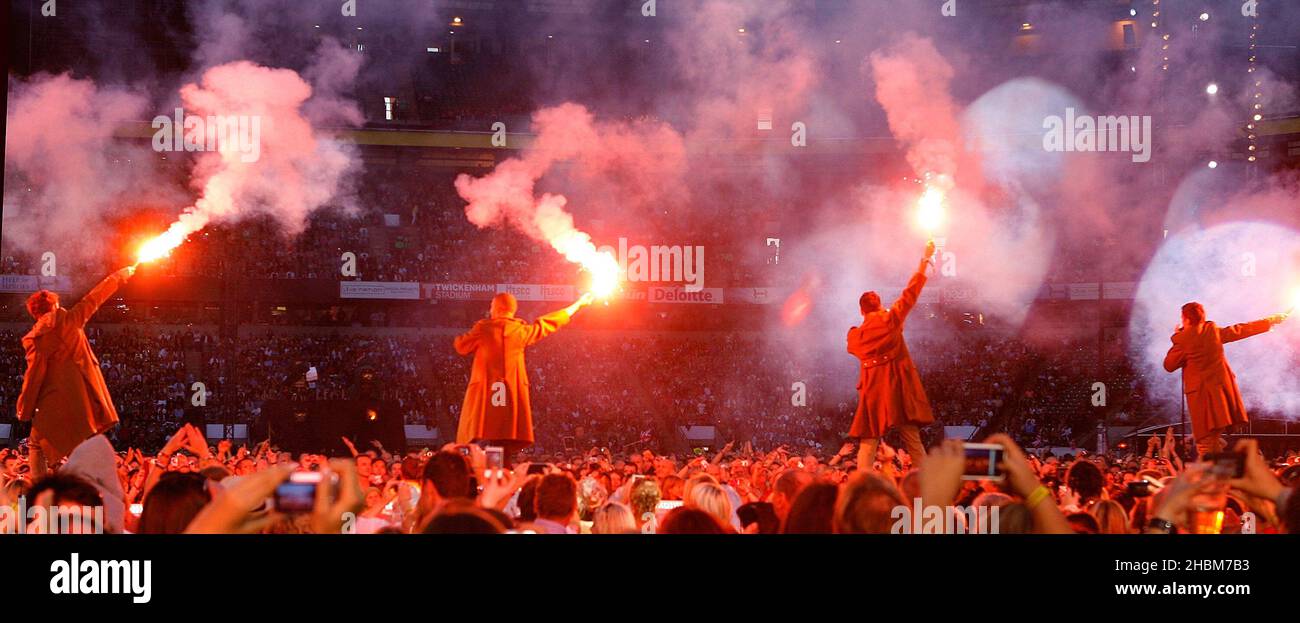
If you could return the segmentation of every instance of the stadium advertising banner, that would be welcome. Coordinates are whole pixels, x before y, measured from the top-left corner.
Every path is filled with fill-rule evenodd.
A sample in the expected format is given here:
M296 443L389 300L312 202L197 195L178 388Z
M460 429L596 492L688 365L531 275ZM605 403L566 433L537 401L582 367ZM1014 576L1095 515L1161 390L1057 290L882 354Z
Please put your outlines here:
M0 275L0 293L31 293L41 289L47 289L62 292L70 290L71 282L70 278L64 275L52 276L18 275Z
M1138 284L1134 282L1089 282L1085 283L1067 283L1045 284L1037 297L1041 300L1097 300L1101 298L1112 300L1125 300L1135 298Z
M1065 300L1069 298L1068 284L1043 284L1036 298L1039 300Z
M421 285L423 298L441 300L490 300L495 294L497 290L495 284L449 283L445 284L439 283L426 283Z
M975 293L969 285L958 283L946 283L937 288L938 295L941 302L947 304L957 304L967 302L975 298ZM889 289L888 292L902 292L906 285ZM921 300L925 302L925 293L923 292Z
M1100 284L1096 283L1075 283L1069 285L1069 298L1072 300L1095 300L1100 298Z
M654 286L641 288L631 284L624 284L623 288L613 296L622 300L669 304L721 304L727 301L744 304L766 304L779 303L785 295L772 288L706 288L698 292L689 292L684 287ZM568 302L577 298L581 293L575 286L550 284L514 284L427 283L419 285L422 298L438 300L489 300L498 292L509 292L522 302Z
M725 299L730 302L734 303L755 304L769 304L780 302L784 298L780 292L775 288L763 287L749 287L747 288L727 288L725 291Z
M0 275L0 292L13 293L29 293L37 290L37 279L35 276L21 275Z
M342 282L341 297L356 299L418 299L457 301L488 301L498 292L511 292L519 301L538 302L567 302L575 299L582 293L575 286L558 284L425 283ZM781 304L789 294L787 289L779 287L749 287L705 288L699 292L689 292L682 286L649 286L645 284L625 283L613 297L620 300L668 304L731 304L762 305ZM1044 284L1037 298L1041 300L1098 300L1099 283L1062 283L1058 284ZM933 302L933 296L942 304L959 304L973 299L973 292L967 284L952 283L941 285L924 295L922 302ZM35 276L0 275L0 292L30 292L39 289ZM1106 282L1102 285L1105 299L1133 299L1138 285L1133 282ZM901 291L904 285L884 288L889 292ZM42 280L39 287L51 287Z
M508 292L512 294L520 301L571 301L577 298L578 294L572 285L522 284L496 284L496 292Z
M1136 298L1137 286L1137 282L1107 282L1103 284L1103 298L1108 299L1132 299Z
M689 292L683 287L664 287L654 286L649 289L648 302L652 303L691 304L724 304L724 292L722 288L704 288L696 292Z
M419 282L381 282L359 281L342 281L340 285L340 298L351 299L419 300L421 296L421 288Z

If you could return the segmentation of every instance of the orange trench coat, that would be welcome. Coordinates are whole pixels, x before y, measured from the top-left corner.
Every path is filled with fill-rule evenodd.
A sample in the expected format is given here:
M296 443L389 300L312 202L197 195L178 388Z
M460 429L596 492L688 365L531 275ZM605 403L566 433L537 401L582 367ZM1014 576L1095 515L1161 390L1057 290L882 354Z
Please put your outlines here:
M567 324L571 317L565 309L545 315L531 323L518 318L493 318L478 321L471 330L455 339L454 346L460 355L474 355L470 379L461 410L456 443L465 444L475 440L486 440L523 446L531 445L534 441L528 377L525 367L524 350Z
M859 402L849 436L855 438L880 438L892 427L902 424L926 425L935 422L931 407L903 337L904 320L916 303L927 278L922 271L913 275L901 296L889 309L876 311L868 315L861 326L850 328L847 337L847 351L860 361L858 389Z
M33 421L32 441L39 443L47 462L53 463L68 455L81 442L114 426L119 420L96 357L92 351L84 331L84 325L103 303L110 298L127 277L124 270L112 274L97 285L71 309L58 308L42 316L22 339L27 365L21 392L17 402L18 419Z
M1212 322L1203 322L1199 326L1174 333L1171 339L1173 344L1166 356L1163 367L1171 373L1182 367L1184 387L1194 438L1199 440L1219 430L1248 421L1246 410L1234 374L1225 357L1223 345L1228 343L1270 331L1272 325L1267 319L1239 324L1220 329Z

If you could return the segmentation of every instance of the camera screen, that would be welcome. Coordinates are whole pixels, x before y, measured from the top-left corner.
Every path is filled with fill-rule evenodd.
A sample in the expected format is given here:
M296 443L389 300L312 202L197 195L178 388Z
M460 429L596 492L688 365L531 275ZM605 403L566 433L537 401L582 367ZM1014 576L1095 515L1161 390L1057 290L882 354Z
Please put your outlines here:
M310 511L313 507L316 494L317 483L311 482L290 482L281 483L275 490L275 507L278 511L286 513L300 513Z
M1152 492L1150 482L1146 480L1138 480L1127 483L1127 491L1129 495L1136 498L1147 497L1151 496Z
M1211 464L1210 473L1217 478L1226 479L1240 478L1244 476L1245 458L1244 454L1233 452L1221 452L1206 455L1205 460Z
M542 463L531 463L526 472L527 475L540 474L545 474L548 470L548 464Z
M964 479L982 480L987 479L1001 479L1003 474L999 465L1002 459L1003 447L989 444L965 444L965 467L963 475Z
M504 452L502 448L498 447L489 447L485 449L486 459L488 469L495 470L503 468L504 460Z

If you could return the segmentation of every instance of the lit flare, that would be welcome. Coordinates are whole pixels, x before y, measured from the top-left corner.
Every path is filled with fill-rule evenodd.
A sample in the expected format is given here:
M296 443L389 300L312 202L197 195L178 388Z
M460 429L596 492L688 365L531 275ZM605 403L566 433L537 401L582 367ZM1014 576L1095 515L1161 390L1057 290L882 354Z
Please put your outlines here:
M551 241L552 246L569 261L578 264L591 275L590 291L596 298L606 299L615 293L620 287L620 268L617 261L611 253L598 251L588 236L584 233L574 230L567 235L559 237Z
M177 229L173 228L143 243L138 250L136 264L151 262L167 256L184 241L184 236Z
M619 267L617 262L610 253L600 253L595 257L595 261L584 265L584 268L590 272L592 276L590 290L596 298L605 299L614 294L620 288Z
M153 261L166 257L190 235L202 229L208 222L208 218L200 213L188 209L163 233L143 243L138 249L136 265Z
M943 191L933 186L927 186L924 192L918 200L917 205L916 220L917 224L929 237L933 238L937 230L943 225L945 218L944 208L943 204L945 199Z

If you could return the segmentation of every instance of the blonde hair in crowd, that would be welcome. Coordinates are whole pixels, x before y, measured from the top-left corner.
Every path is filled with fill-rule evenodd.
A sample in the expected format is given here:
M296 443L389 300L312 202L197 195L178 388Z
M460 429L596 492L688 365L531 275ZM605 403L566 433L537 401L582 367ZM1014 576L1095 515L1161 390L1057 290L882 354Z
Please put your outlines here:
M731 526L732 504L725 490L718 484L711 482L700 482L690 490L688 498L685 502L685 506L699 509L709 514L719 521L722 526Z
M1128 525L1128 516L1125 510L1119 503L1112 500L1102 500L1096 504L1092 510L1092 514L1097 521L1100 534L1125 534L1129 532Z
M591 532L595 534L633 534L638 532L632 512L627 506L616 502L609 502L599 507L594 511Z

